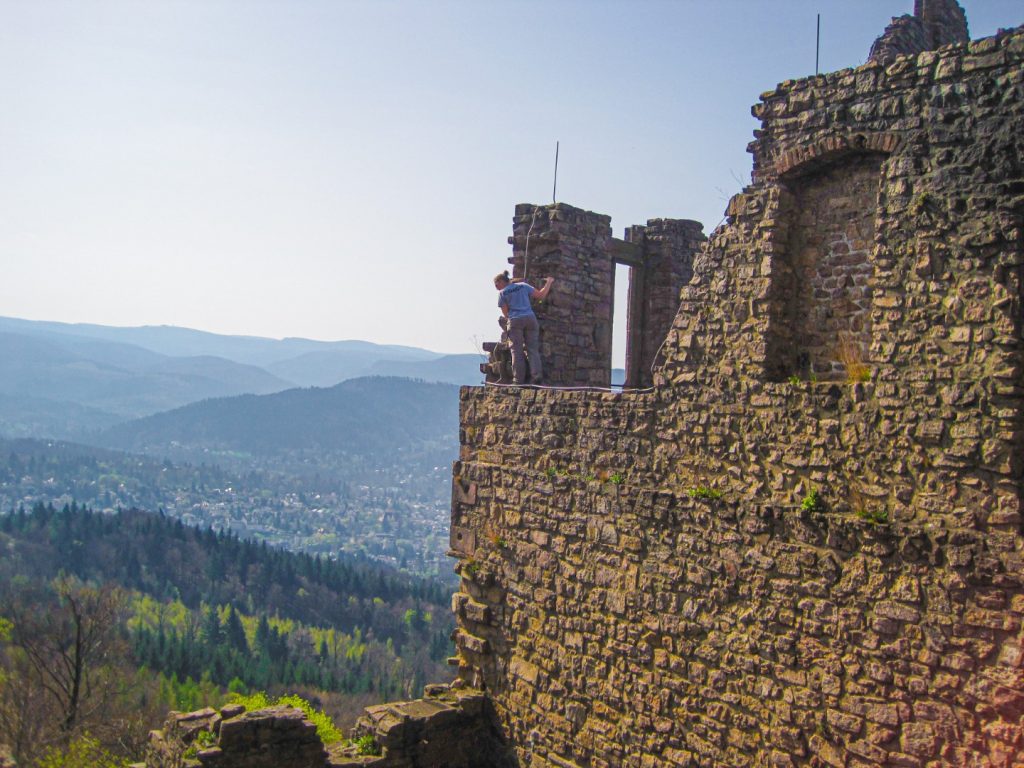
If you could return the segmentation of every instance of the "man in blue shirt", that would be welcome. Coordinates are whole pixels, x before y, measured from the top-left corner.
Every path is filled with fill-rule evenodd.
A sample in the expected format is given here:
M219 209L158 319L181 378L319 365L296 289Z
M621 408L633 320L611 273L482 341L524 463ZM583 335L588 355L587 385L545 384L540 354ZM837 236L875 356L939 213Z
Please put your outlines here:
M541 384L543 374L539 340L539 324L532 308L531 300L541 301L546 298L554 281L551 277L545 278L543 287L539 290L524 282L513 282L506 271L494 277L494 284L499 293L498 305L507 320L507 332L510 339L514 382L522 385L526 380L526 361L529 360L530 376L530 384Z

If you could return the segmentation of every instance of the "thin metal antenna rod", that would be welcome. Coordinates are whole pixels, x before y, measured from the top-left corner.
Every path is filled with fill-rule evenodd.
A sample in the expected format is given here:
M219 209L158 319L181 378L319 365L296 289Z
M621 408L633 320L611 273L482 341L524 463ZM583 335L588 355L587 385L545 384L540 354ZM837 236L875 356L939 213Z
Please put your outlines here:
M557 175L558 169L559 147L559 143L560 142L556 141L556 152L554 170L553 198L553 204L557 202Z
M819 73L819 66L820 44L820 12L817 16L816 47L815 74L817 76Z

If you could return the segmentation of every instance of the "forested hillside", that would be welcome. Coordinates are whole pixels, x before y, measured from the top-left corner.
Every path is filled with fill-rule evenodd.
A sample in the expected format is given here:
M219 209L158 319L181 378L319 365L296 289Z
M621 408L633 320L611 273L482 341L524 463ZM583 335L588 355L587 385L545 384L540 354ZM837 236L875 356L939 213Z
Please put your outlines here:
M104 515L72 505L61 510L41 505L30 511L0 516L0 533L8 538L0 562L0 576L10 581L18 577L47 581L63 571L82 579L99 583L111 582L160 602L180 601L188 610L197 611L206 606L226 606L248 616L285 619L304 625L335 629L390 643L398 654L432 639L410 634L410 628L428 629L417 620L410 623L405 613L412 608L418 616L438 612L441 653L447 648L449 592L435 582L414 578L369 562L338 562L274 549L229 535L187 526L175 519L136 510Z
M122 659L105 659L104 675L121 675L124 690L131 676L156 674L158 697L174 708L197 706L227 690L301 691L326 705L344 720L366 703L418 694L423 683L447 679L450 673L444 662L450 651L449 592L434 582L415 578L367 561L336 561L281 551L228 534L186 526L179 520L136 510L103 515L71 504L63 509L38 504L34 509L0 516L0 615L13 624L13 639L30 644L33 638L17 634L28 626L57 627L68 620L42 620L37 615L51 584L91 584L119 597L115 634L123 640ZM7 677L29 674L16 661L22 657L13 646L0 655ZM0 688L7 698L0 702L0 741L5 741L3 707L17 706L10 685Z
M265 396L248 395L204 401L109 428L90 442L113 448L195 460L205 457L230 465L233 456L248 465L273 457L272 464L300 474L327 473L334 476L401 461L412 469L451 461L457 450L458 387L446 384L431 384L399 378L373 377L349 380L331 388L293 389Z

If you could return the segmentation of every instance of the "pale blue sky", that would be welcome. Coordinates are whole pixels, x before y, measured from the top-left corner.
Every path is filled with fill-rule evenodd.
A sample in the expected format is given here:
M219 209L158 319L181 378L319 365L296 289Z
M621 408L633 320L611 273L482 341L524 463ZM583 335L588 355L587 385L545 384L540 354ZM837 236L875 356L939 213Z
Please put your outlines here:
M611 215L615 233L653 217L695 218L709 231L720 221L728 198L750 177L751 104L781 80L813 74L815 14L822 13L822 72L859 65L892 16L912 12L913 0L532 1L483 2L134 0L127 2L0 0L0 315L116 325L173 324L226 333L403 343L449 352L469 352L496 333L493 275L505 267L515 203L550 202L555 141L561 141L558 200ZM1024 22L1021 0L966 0L972 38Z

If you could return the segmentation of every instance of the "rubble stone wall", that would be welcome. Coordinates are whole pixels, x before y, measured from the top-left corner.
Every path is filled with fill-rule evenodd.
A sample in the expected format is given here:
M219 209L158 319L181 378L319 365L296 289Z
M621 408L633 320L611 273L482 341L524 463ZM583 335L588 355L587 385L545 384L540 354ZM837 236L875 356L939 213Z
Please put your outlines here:
M910 55L935 49L946 45L966 43L969 39L967 20L963 10L955 0L915 0L914 14L894 18L881 37L876 40L871 49L870 59L887 64L900 55Z
M545 277L553 277L556 282L546 301L533 305L540 322L544 377L548 383L566 386L611 386L613 311L627 316L627 378L630 387L648 386L652 381L651 365L676 313L680 288L692 277L692 260L705 239L699 222L677 219L653 219L644 226L630 227L626 241L613 238L609 217L560 203L546 206L520 205L516 208L513 232L512 276L540 287ZM628 262L632 267L628 307L615 307L615 264Z
M505 745L496 735L488 700L482 692L463 688L450 688L444 685L428 685L424 698L411 701L390 703L369 707L354 729L354 737L370 735L382 754L375 760L353 756L336 759L331 768L476 768L512 768L515 764Z
M454 468L452 538L463 586L454 598L461 678L489 692L500 725L523 766L906 766L1017 765L1024 750L1024 547L1021 510L1024 445L1024 356L1021 295L1024 248L1024 33L1024 28L965 45L787 83L761 97L752 184L729 202L728 217L695 260L649 393L616 393L463 388L460 460ZM838 371L830 337L848 329L859 335L867 381ZM802 358L841 377L810 380Z
M632 363L633 369L627 371L628 385L636 387L649 386L653 380L652 370L658 353L677 312L681 288L691 280L693 275L692 262L706 239L700 222L682 219L649 219L646 226L634 226L627 229L627 241L641 244L645 257L644 274L639 279L635 271L631 276L629 302L630 306L629 327L639 326L639 332L627 336L627 369Z
M301 710L282 706L250 711L239 705L228 705L219 711L209 708L188 713L170 712L162 730L151 731L144 768L181 768L185 767L232 768L328 768L328 754L312 722L308 721ZM199 734L205 734L210 742L201 743Z
M145 761L132 768L507 768L516 764L496 730L488 699L480 691L437 684L427 686L424 698L369 707L357 723L350 740L339 741L326 748L317 733L316 726L298 709L281 705L247 712L241 705L228 705L219 711L209 708L188 713L171 712L162 729L151 732Z
M848 374L843 362L866 357L870 341L870 280L872 273L871 252L874 246L875 222L882 155L866 154L849 159L822 172L792 182L793 194L789 244L791 258L781 268L786 271L774 280L777 318L768 356L775 364L774 377L780 380L796 373L804 378L843 378Z
M520 277L539 288L545 277L554 277L558 283L545 302L536 304L534 308L541 325L541 339L545 378L555 383L566 385L610 386L614 264L606 255L612 236L609 217L564 205L543 206L521 205L516 208L514 227L513 277Z

